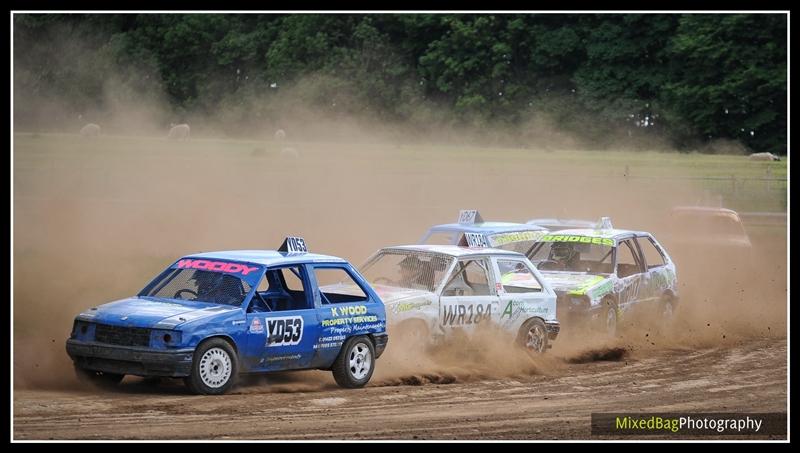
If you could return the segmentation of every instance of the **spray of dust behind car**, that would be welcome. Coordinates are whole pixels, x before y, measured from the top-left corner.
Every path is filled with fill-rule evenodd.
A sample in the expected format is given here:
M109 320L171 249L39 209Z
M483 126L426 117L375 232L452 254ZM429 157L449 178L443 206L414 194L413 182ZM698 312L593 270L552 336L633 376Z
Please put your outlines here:
M664 223L668 226L663 237L664 244L668 244L676 260L688 274L701 274L709 265L718 268L723 265L730 278L746 278L754 272L754 248L738 212L726 208L703 206L676 206L671 209Z

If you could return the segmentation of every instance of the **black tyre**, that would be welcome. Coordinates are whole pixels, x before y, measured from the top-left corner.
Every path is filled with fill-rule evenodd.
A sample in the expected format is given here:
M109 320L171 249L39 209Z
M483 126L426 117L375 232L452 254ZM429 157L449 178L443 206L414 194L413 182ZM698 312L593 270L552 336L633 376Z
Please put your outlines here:
M97 386L102 388L109 389L116 387L121 382L125 375L121 374L90 370L85 369L75 366L75 373L79 381Z
M523 346L530 354L543 354L548 348L548 335L545 323L541 319L535 318L531 318L524 323L520 329L518 340L521 346Z
M364 386L369 380L373 373L376 359L375 356L374 346L370 338L365 336L357 336L351 338L346 341L331 369L334 379L340 387L347 388L359 388Z
M232 346L226 341L220 338L213 338L200 344L194 354L191 375L183 380L189 389L197 394L218 395L226 393L234 385L238 375L238 358Z
M664 294L658 302L657 305L653 323L654 323L653 329L656 335L661 336L667 336L673 328L675 317L676 301L672 295Z

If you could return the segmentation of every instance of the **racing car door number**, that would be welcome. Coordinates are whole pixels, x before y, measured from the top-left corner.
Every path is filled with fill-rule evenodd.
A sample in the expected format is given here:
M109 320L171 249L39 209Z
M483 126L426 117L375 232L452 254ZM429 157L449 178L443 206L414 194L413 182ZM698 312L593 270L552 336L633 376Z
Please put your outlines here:
M280 346L291 346L299 344L302 338L303 330L303 318L299 316L294 317L272 318L267 318L267 347Z
M491 304L476 304L472 305L451 304L442 306L442 315L441 322L443 326L451 325L460 325L477 324L483 321L491 319Z
M466 240L469 247L488 247L488 244L483 234L477 233L465 233Z

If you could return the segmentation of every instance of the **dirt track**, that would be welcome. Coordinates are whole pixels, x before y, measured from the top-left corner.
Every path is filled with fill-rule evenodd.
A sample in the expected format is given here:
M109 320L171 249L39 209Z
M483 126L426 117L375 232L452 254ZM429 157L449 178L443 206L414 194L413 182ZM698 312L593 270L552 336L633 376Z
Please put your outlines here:
M682 306L677 312L682 328L667 341L651 342L646 322L623 346L630 352L619 360L570 363L564 360L611 346L559 337L548 358L530 367L504 355L504 342L476 365L465 365L453 351L425 361L392 353L392 340L367 389L351 391L338 389L327 371L291 373L243 385L225 397L191 396L179 381L154 384L128 377L114 393L83 389L76 384L64 346L75 314L91 306L133 294L175 257L200 251L276 247L288 233L304 236L315 249L359 263L381 246L414 242L429 225L446 222L462 208L480 207L487 218L523 221L536 215L587 218L610 215L616 223L662 234L659 213L698 198L700 189L669 180L625 181L613 173L628 164L637 172L638 154L585 165L583 154L563 162L550 156L550 166L540 164L550 153L431 151L393 147L301 147L303 157L289 162L255 144L203 142L173 144L150 139L114 138L96 140L91 146L75 137L24 137L15 142L13 439L368 439L561 439L590 438L589 414L595 411L786 411L787 235L785 226L752 236L757 257L750 272L693 252L682 255L667 243L678 265ZM529 194L532 181L560 196L535 198L536 204L517 202L507 194ZM184 175L214 184L185 184Z
M678 411L786 412L786 340L762 339L709 349L671 349L648 353L641 359L634 353L614 360L567 364L549 375L517 375L503 379L483 380L478 376L462 378L444 375L376 381L363 390L340 390L324 372L305 372L276 378L272 384L262 382L242 385L231 395L220 397L190 396L177 380L154 385L138 380L126 381L114 394L97 391L16 391L14 397L14 438L19 439L436 439L563 439L590 438L589 413L603 411L657 412ZM318 382L319 386L296 387L302 381Z

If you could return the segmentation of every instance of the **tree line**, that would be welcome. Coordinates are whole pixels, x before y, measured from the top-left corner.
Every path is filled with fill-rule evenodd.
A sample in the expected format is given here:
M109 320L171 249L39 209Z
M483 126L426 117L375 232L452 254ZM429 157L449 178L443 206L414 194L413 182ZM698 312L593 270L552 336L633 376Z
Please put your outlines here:
M56 95L66 98L77 110L98 107L110 73L129 66L137 70L121 74L132 93L156 83L166 94L167 103L177 111L213 112L224 105L235 105L256 95L267 101L303 81L314 80L314 90L305 90L302 101L323 110L366 114L382 120L424 124L433 115L459 125L521 125L534 112L547 114L557 126L591 140L603 142L609 130L627 130L629 135L667 137L674 145L688 149L716 139L738 140L754 151L787 152L787 20L784 14L206 14L25 14L14 16L14 91L17 98ZM15 102L15 117L22 123L33 103L23 103ZM77 43L64 51L64 42Z

